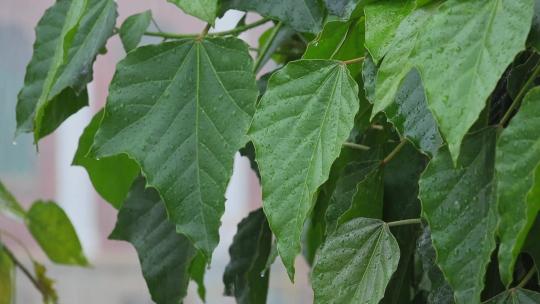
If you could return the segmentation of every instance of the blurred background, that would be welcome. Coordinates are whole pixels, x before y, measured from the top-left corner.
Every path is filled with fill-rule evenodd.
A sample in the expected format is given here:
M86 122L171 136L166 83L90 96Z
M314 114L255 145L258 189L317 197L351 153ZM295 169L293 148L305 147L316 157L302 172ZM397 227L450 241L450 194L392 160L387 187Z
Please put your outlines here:
M71 117L55 132L40 142L38 153L32 143L31 135L24 134L14 139L16 97L23 83L25 68L31 57L34 38L34 27L46 9L53 4L54 0L0 0L0 178L22 203L27 206L37 199L54 200L62 206L75 226L86 254L92 265L88 268L58 266L46 262L49 274L55 280L60 303L90 303L137 304L152 303L140 270L137 254L130 244L106 239L116 222L116 210L100 198L93 188L85 171L80 167L72 167L71 163L82 131L92 117L105 103L109 84L113 75L116 63L126 55L117 36L112 37L107 44L107 53L98 57L94 65L94 80L89 86L90 107L83 109ZM223 297L222 273L229 260L228 249L236 232L236 224L251 211L261 206L261 194L257 178L252 171L246 158L236 155L234 172L226 194L226 208L220 231L221 241L213 256L212 264L206 275L207 303L234 303L233 298ZM204 23L183 13L180 9L164 0L118 0L118 27L128 16L150 9L162 31L185 33L198 33L204 28ZM294 286L289 280L278 257L271 270L268 303L307 303L312 301L311 289L308 284L308 271L303 257L298 257L296 280ZM18 237L38 260L47 261L22 224L5 217L0 217L0 228ZM17 273L16 304L41 303L40 295L22 273ZM230 11L217 22L214 30L220 31L232 28L245 13L236 11ZM240 37L256 48L259 35L271 25L267 25L244 33ZM29 260L20 246L6 239L7 245L29 266ZM200 303L192 282L185 303ZM159 42L159 38L144 37L143 44ZM250 13L247 17L248 23L261 17ZM272 68L270 62L262 73ZM156 30L152 24L150 30Z

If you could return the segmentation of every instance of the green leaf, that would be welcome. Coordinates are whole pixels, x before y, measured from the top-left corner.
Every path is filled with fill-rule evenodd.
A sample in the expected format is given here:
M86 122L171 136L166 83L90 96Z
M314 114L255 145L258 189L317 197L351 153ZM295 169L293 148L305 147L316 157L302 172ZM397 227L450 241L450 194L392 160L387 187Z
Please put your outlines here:
M363 62L362 69L362 77L364 85L364 92L367 100L372 104L374 103L375 99L375 91L377 74L378 68L371 57L371 56L367 55Z
M506 88L509 95L513 101L522 90L526 92L534 85L534 81L527 83L537 65L540 64L540 55L533 53L522 63L513 65L508 74L507 79L507 84Z
M40 291L42 295L42 299L44 304L54 304L58 303L58 297L57 292L54 286L56 282L50 278L47 274L47 270L45 266L35 261L31 261L33 262L34 271L36 280L41 289Z
M222 0L222 6L223 10L234 9L245 11L253 11L259 13L260 15L277 19L281 21L285 24L300 32L317 33L321 31L325 15L324 8L321 1L317 0Z
M189 0L166 0L169 2L174 4L180 8L186 13L196 17L213 25L215 21L218 10L218 0L195 0L197 1Z
M78 148L75 154L72 164L84 167L87 172L94 187L98 193L116 209L120 208L128 193L135 178L139 175L140 169L136 162L129 158L126 154L122 154L98 159L87 156L87 153L90 149L97 131L102 120L104 111L100 110L93 118L80 137Z
M329 237L317 255L311 279L315 296L315 303L354 303L377 304L383 296L386 286L398 266L400 254L399 247L386 224L380 220L364 218L356 218L342 225Z
M26 212L22 206L3 184L0 180L0 213L8 213L17 218L23 219L26 215Z
M540 293L533 291L520 288L515 289L511 289L483 303L488 304L533 304L540 303Z
M363 19L346 22L336 21L326 23L322 31L318 34L316 38L309 43L302 59L325 59L348 60L358 58L364 56L364 23ZM353 77L357 76L361 69L361 64L350 64L348 67Z
M337 228L340 218L351 209L354 205L361 206L364 204L372 204L376 206L369 213L375 216L369 216L365 215L363 217L380 218L379 210L375 210L382 207L382 201L382 197L377 197L381 200L372 199L376 195L380 189L369 189L379 174L377 173L380 161L364 161L366 162L352 161L343 170L336 182L335 188L330 198L325 215L326 227L326 234L329 235ZM366 197L361 197L365 194L365 191L369 192L375 190Z
M56 129L65 119L88 103L86 84L92 80L92 67L94 60L112 33L116 17L116 3L111 0L58 0L52 7L47 10L37 25L33 56L27 67L24 86L19 93L17 108L17 132L34 132L34 138L36 142Z
M497 179L497 201L499 216L498 233L500 237L500 245L498 254L499 262L499 269L503 282L507 286L512 282L514 265L529 231L540 209L540 118L540 87L535 87L525 96L520 109L501 134L497 144L497 149L495 166Z
M255 147L263 187L263 204L270 226L278 241L278 250L291 279L294 277L294 260L300 249L300 240L304 223L313 207L317 189L328 177L331 165L339 155L342 146L353 127L354 117L358 109L358 88L345 66L336 61L318 60L300 60L288 64L271 77L268 88L259 105L250 129L250 135Z
M491 254L495 247L495 232L497 221L494 191L495 129L487 128L465 137L462 147L462 152L455 167L447 147L442 148L432 160L420 180L420 197L422 204L423 216L428 222L431 231L431 235L436 252L437 262L454 291L456 303L476 303L480 301L480 294L484 285L484 276Z
M290 47L290 44L296 42L295 31L288 26L276 25L269 28L263 33L261 35L258 40L259 44L259 50L263 48L267 43L276 29L278 27L274 37L270 42L267 50L261 60L261 64L258 67L261 68L271 59L272 59L279 64L285 62L290 61L289 54L282 54L282 53L294 51L295 49ZM265 79L261 76L258 81L258 82ZM260 90L260 94L264 94L264 90ZM270 77L270 73L265 75L269 75Z
M230 257L230 261L224 272L223 281L225 285L225 295L235 297L237 302L241 304L258 303L265 303L267 295L270 271L265 267L271 250L272 242L272 235L262 208L252 212L238 224L237 232L229 249Z
M364 9L365 19L365 25L366 29L365 33L366 37L365 45L375 62L379 62L388 51L399 25L415 7L415 1L411 0L393 0L389 1L382 1L376 2L366 5Z
M530 255L533 258L535 266L537 270L537 273L540 273L540 217L537 217L530 230L526 241L523 247L523 251ZM540 285L540 275L538 275L538 281Z
M424 227L424 231L418 240L417 250L423 271L429 280L430 284L430 288L428 292L427 303L430 304L454 304L454 298L452 289L446 280L442 272L436 263L436 252L432 245L431 234L428 227Z
M152 14L150 10L148 10L141 13L130 16L123 22L120 28L119 33L120 38L126 52L130 51L137 47L141 40L150 23L152 18ZM194 1L194 3L198 3L200 1Z
M0 243L0 304L13 304L15 296L14 294L15 286L15 266L11 258L4 248L3 249L3 244Z
M533 7L533 0L486 0L470 1L450 0L442 3L424 7L413 12L401 23L377 74L376 95L372 116L391 105L402 80L414 66L419 70L426 93L428 108L432 111L441 132L448 144L453 161L457 161L462 139L484 109L486 100L493 90L506 68L523 48L531 23Z
M206 300L206 289L204 283L204 279L205 273L207 266L207 261L204 255L199 250L195 256L192 261L189 269L190 275L192 280L195 281L198 286L197 291L200 298L204 303Z
M38 201L33 203L27 214L26 220L28 229L52 262L61 264L82 265L88 265L88 263L82 249L79 239L73 226L63 209L53 202L48 202Z
M416 69L412 69L404 78L397 92L393 103L386 108L385 113L388 119L402 136L406 138L418 149L429 156L432 157L442 145L443 141L438 131L437 125L433 116L427 106L422 81L419 74Z
M103 120L94 140L91 156L100 158L124 153L139 163L149 185L156 188L165 202L170 218L177 226L177 231L185 235L204 253L208 261L219 240L220 219L224 211L224 193L232 170L234 154L248 141L245 135L252 117L258 93L253 72L253 64L245 43L236 38L211 38L200 41L188 39L141 47L130 53L117 66L117 70L112 82Z
M158 194L153 188L145 188L145 182L141 177L134 184L127 198L119 212L116 226L109 237L111 239L129 241L135 248L139 256L142 272L154 301L159 304L177 304L186 296L190 275L189 268L197 252L189 240L183 235L176 233L175 225L168 221L165 207Z
M336 16L343 20L348 20L353 14L357 8L364 4L374 1L375 0L324 0L327 8L330 13Z
M527 45L532 47L538 52L540 52L540 0L535 0L534 8L534 12L533 16L532 25L527 41Z

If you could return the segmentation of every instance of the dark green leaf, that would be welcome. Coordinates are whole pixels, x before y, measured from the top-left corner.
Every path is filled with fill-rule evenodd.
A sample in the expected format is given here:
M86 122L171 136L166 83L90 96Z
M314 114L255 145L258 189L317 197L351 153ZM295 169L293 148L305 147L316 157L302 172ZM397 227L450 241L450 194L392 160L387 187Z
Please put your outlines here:
M499 249L499 269L503 282L507 287L512 281L514 264L530 229L540 209L540 87L535 87L526 95L519 111L513 118L498 140L495 166L497 178L497 201L499 217L498 231L501 243Z
M400 254L399 247L386 224L380 220L365 218L356 218L340 226L327 240L317 255L312 275L312 283L315 295L315 303L356 303L375 304L379 302L392 275L398 266Z
M15 286L15 266L11 258L2 246L4 245L0 243L0 304L13 304L15 296L14 294Z
M376 96L372 117L392 104L402 80L414 66L419 70L426 93L428 107L433 113L443 137L448 143L452 158L455 163L459 155L460 145L463 138L485 107L485 102L508 65L523 48L532 21L533 0L484 0L472 1L450 0L442 3L424 7L413 12L401 23L377 74Z
M199 251L192 261L189 270L190 275L192 280L196 282L198 286L197 291L200 298L204 303L206 300L206 289L204 283L204 278L207 266L207 261L205 256Z
M456 303L476 303L480 301L480 294L484 285L484 276L491 253L495 247L495 232L497 221L494 191L495 129L487 128L466 137L461 147L462 151L455 168L450 154L446 146L442 148L432 160L420 180L420 198L422 202L423 216L428 222L437 258L437 262L455 293Z
M145 188L145 182L141 177L133 185L132 189L118 214L118 219L115 227L109 238L116 240L122 240L130 242L136 248L141 265L142 272L154 301L159 304L177 304L185 297L190 277L189 268L197 253L190 241L184 236L176 232L175 225L168 221L164 203L160 199L158 193L152 188Z
M346 22L335 21L329 22L324 25L323 31L319 33L315 39L310 42L302 58L305 59L325 59L348 60L358 58L364 56L365 51L363 47L364 43L364 24L363 19ZM351 64L348 67L353 77L357 76L361 69L361 64Z
M245 11L253 11L258 13L263 16L274 18L284 22L287 25L298 31L303 32L317 33L321 31L324 18L324 8L321 1L317 0L222 0L222 5L223 9L235 9Z
M33 56L27 67L24 86L19 93L17 108L17 132L34 132L35 142L53 131L69 116L87 104L86 84L92 80L92 66L95 58L113 31L116 17L116 3L111 0L58 0L53 6L46 11L36 28L36 38Z
M507 91L512 100L516 98L521 90L525 90L525 92L532 86L534 85L534 82L527 84L529 78L538 64L540 64L540 55L532 53L526 61L520 64L513 66L510 71L508 75L507 86Z
M364 92L366 97L369 102L373 104L375 100L375 90L377 74L377 70L378 68L371 57L367 55L363 62L362 69L362 77L364 85Z
M48 202L36 201L31 207L27 214L26 220L28 228L33 236L47 255L51 261L62 264L87 265L88 263L84 255L82 248L75 230L71 222L64 211L55 202Z
M294 259L300 251L300 240L305 221L313 208L318 187L327 180L332 163L339 155L342 146L353 127L354 116L358 110L358 88L345 66L338 61L316 60L301 60L290 63L271 77L267 90L261 101L253 120L249 134L254 144L261 175L263 194L263 204L270 226L278 241L278 250L291 278L294 278Z
M218 11L218 0L168 0L168 2L172 3L181 8L184 12L188 14L196 17L213 25Z
M128 52L137 47L141 40L150 23L152 18L152 14L150 10L137 14L130 16L123 22L119 31L119 35L123 45L126 52Z
M270 271L265 269L272 245L272 235L262 208L252 212L238 224L237 232L229 249L230 257L230 261L225 270L223 280L225 287L225 295L232 296L236 298L237 303L243 304L256 303L265 303L267 295Z
M104 118L96 135L93 148L94 155L100 158L125 153L140 164L149 184L157 189L166 204L169 216L177 226L177 231L186 235L209 259L219 240L220 219L224 211L224 193L232 170L234 154L248 141L245 135L252 117L258 93L253 72L253 65L246 44L236 38L211 38L200 41L189 39L142 47L128 54L126 58L117 65L117 70L111 85Z
M287 55L281 53L288 53L293 50L288 46L295 40L295 31L291 28L287 26L279 26L275 35L269 46L267 51L261 60L260 68L262 68L271 58L278 63L290 61ZM278 25L277 25L266 30L259 38L259 52L268 41L274 31Z
M138 176L140 169L136 162L131 159L125 154L121 154L113 156L96 159L86 155L90 149L103 116L103 110L100 110L94 117L84 131L79 140L79 144L73 160L72 164L84 167L87 172L94 187L98 193L116 209L120 208L125 199L134 180Z
M418 72L414 68L404 78L397 92L393 103L386 108L385 113L389 120L400 134L411 142L416 148L430 156L433 156L441 146L443 142L438 130L436 122L427 106L422 81Z
M0 180L0 212L3 213L5 212L11 214L11 215L21 219L26 216L26 212L22 206L3 184Z
M532 27L529 34L527 41L527 45L532 47L538 52L540 52L540 0L535 0L534 11L533 19L532 23Z
M533 259L538 274L540 274L540 217L537 217L533 225L530 230L526 241L523 247L523 251L530 255ZM540 275L538 275L538 281L540 286Z
M533 291L520 288L515 289L511 289L485 302L485 304L535 304L540 303L540 293Z
M415 8L415 0L391 0L389 1L379 1L366 5L364 9L365 16L366 38L365 44L375 62L379 62L388 51L397 29L402 20Z
M363 4L366 4L375 0L324 0L327 8L330 13L334 15L339 17L340 19L347 20L351 17L357 8Z
M360 182L356 184L354 194L350 206L338 219L338 226L346 222L359 217L382 219L383 207L383 189L384 189L382 169L377 168L366 175Z

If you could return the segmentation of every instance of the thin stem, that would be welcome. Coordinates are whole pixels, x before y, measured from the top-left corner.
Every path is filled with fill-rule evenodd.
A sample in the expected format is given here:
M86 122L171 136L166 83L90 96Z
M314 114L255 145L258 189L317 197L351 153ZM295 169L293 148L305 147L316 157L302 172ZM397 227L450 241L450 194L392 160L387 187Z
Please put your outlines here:
M360 58L356 58L348 60L342 61L342 63L348 65L348 64L352 64L361 62L366 58L364 57L358 57Z
M198 35L197 40L202 40L208 33L211 27L211 25L212 24L208 23L200 34Z
M360 150L366 151L370 149L370 147L368 146L363 145L349 142L347 142L343 143L343 147L344 146L355 149Z
M159 32L163 32L160 27L155 20L153 16L151 18L152 25L153 24L158 31Z
M382 125L374 124L370 126L372 127L370 128L377 130L384 130L384 127Z
M522 288L527 284L529 280L533 278L533 277L536 273L536 268L534 265L523 278L520 282L516 287L517 288Z
M420 218L415 218L413 219L408 219L395 221L389 222L387 224L389 227L406 225L415 224L421 224L422 222Z
M250 29L257 27L271 20L268 18L264 18L257 21L243 26L237 27L231 30L224 31L211 33L208 34L209 37L214 37L232 35L239 34ZM149 36L162 37L171 39L194 38L200 37L200 34L181 34L165 32L155 32L147 31L144 35Z
M271 46L282 26L282 22L278 22L270 34L270 35L266 41L266 42L262 47L254 64L254 66L253 71L258 72L260 68L262 68L263 61L267 54L270 49Z
M381 166L385 165L393 159L405 145L407 143L406 139L402 139L398 145L381 161Z
M8 256L13 262L25 275L31 282L35 287L35 288L41 292L45 299L46 295L46 294L42 288L41 285L37 279L33 277L33 276L26 266L23 265L8 248L4 246L3 248L6 253Z
M528 89L540 72L540 63L538 63L530 76L527 80L526 82L521 88L516 97L508 109L499 123L499 127L502 128L507 123L511 116L514 111L521 102L526 93L527 93Z

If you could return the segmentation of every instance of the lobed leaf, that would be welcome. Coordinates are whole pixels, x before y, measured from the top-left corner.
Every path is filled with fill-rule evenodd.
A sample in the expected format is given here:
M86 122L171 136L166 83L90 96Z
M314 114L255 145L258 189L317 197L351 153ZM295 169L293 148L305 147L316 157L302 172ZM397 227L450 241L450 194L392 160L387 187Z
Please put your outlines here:
M419 183L420 187L419 197L422 203L423 217L428 221L435 250L438 264L454 291L456 303L476 303L480 301L480 294L484 285L484 276L491 254L495 247L495 232L497 221L494 193L495 129L491 128L486 128L466 137L462 146L462 152L455 168L449 151L446 147L442 148L432 160L422 175Z
M139 163L149 185L157 189L164 201L171 219L176 225L177 231L187 236L209 260L219 240L220 219L224 211L224 193L232 170L234 154L247 142L246 133L253 114L258 93L253 72L253 64L245 43L236 38L209 38L200 41L188 39L141 47L130 53L117 66L117 71L111 85L104 118L95 137L91 156L101 158L124 153Z
M36 142L53 131L69 116L88 104L86 85L92 78L92 66L96 57L112 33L116 17L116 3L111 0L58 0L53 6L46 11L36 27L36 39L32 58L27 67L24 86L19 93L16 111L17 125L17 132L34 132L34 138Z
M357 84L350 76L346 66L337 61L319 60L300 60L288 64L271 77L266 91L255 114L249 133L256 149L256 159L259 165L263 195L263 206L271 228L277 239L277 247L291 280L294 276L294 260L300 249L300 240L304 224L314 205L314 196L319 186L327 180L332 163L339 155L341 148L353 126L354 118L359 105Z
M499 217L498 232L500 239L500 244L498 253L499 269L503 282L507 286L512 282L514 265L525 241L528 233L540 209L540 132L540 95L540 87L535 87L525 96L520 109L501 134L497 144L497 148L495 165L497 180L497 201Z
M168 221L164 204L155 190L151 188L145 188L145 179L139 178L134 184L127 198L119 212L116 225L109 238L111 239L129 241L135 248L139 256L142 272L154 301L159 304L177 304L186 296L190 275L189 268L197 252L189 240L183 235L176 233L175 225Z
M326 241L316 258L311 279L315 296L315 303L356 303L377 304L384 295L385 288L398 265L400 254L399 247L386 224L380 220L365 218L356 218L340 226Z

